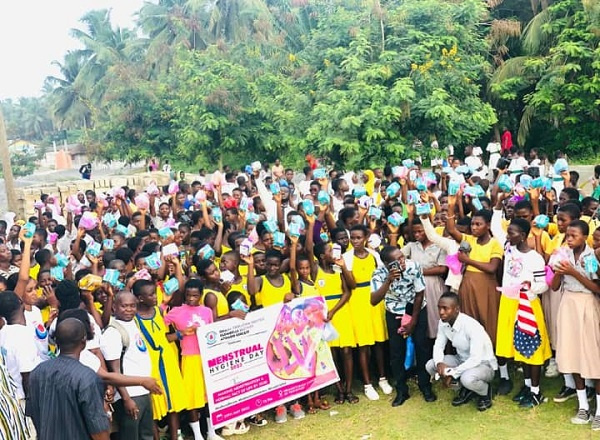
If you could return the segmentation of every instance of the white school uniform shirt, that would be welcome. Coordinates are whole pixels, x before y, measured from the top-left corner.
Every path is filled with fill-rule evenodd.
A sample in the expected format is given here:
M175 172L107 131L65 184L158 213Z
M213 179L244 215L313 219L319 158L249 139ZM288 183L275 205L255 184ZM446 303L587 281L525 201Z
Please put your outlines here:
M457 254L460 245L452 238L445 237L438 235L429 218L421 220L422 224L427 237L430 241L438 246L448 255ZM454 274L451 270L449 270L445 281L445 285L450 287L450 290L457 293L463 278L462 273L458 274Z
M121 368L124 375L143 377L151 376L151 361L147 346L134 320L128 322L120 320L116 320L127 332L129 336L129 345L123 356ZM101 350L106 361L110 361L120 359L123 346L121 335L115 328L108 327L101 336ZM131 397L146 395L149 393L143 386L130 386L125 388Z
M522 174L529 164L524 157L518 156L520 157L513 158L510 163L508 169L510 173L510 177L513 182L517 181L516 180L516 176ZM518 170L520 172L514 172Z
M4 355L8 371L16 386L17 399L25 399L25 393L23 388L22 373L29 373L42 361L35 343L33 333L31 327L24 325L5 325L0 331L0 349Z
M435 342L433 352L433 358L435 365L443 362L444 358L444 352L447 342L450 341L452 346L456 349L459 365L454 368L454 377L460 377L465 371L480 366L483 362L487 363L495 370L499 367L495 356L493 347L489 336L481 324L471 317L463 313L459 313L453 325L439 320L437 336Z

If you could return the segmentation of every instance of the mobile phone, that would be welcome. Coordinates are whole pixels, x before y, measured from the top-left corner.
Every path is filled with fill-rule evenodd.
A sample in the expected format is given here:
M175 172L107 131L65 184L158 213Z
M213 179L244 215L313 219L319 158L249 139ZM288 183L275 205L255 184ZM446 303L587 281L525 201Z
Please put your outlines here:
M401 270L399 262L396 259L388 264L388 268L390 271L395 269L397 270Z
M334 244L332 247L332 258L335 260L339 260L342 256L342 249L340 245L338 244Z

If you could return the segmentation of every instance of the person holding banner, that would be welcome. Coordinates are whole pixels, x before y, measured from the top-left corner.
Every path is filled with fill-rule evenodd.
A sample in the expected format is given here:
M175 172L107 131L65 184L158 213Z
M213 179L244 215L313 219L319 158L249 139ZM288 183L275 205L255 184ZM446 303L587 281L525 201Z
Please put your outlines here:
M303 297L320 296L320 293L314 281L311 277L312 268L311 262L314 262L314 258L312 240L312 227L314 220L314 216L307 216L308 224L308 229L306 243L307 254L301 254L297 256L297 251L298 237L294 236L290 236L291 243L290 260L290 276L292 283L292 288L295 295ZM317 409L328 410L331 408L327 400L320 398L319 391L315 391L307 396L309 414L315 414Z
M200 412L207 404L206 394L202 364L196 331L198 327L204 326L213 322L213 314L210 308L201 305L201 300L203 293L203 285L199 279L189 279L184 286L185 303L178 307L174 307L164 318L165 324L174 326L179 334L181 350L181 369L184 387L187 391L188 399L187 407L189 411L189 423L194 435L194 440L204 440L201 433L199 420ZM218 440L222 438L216 433L208 416L208 440Z
M426 402L433 402L438 399L432 390L429 375L424 367L428 361L427 338L427 320L426 303L424 299L425 283L422 269L420 265L412 260L406 259L401 250L394 246L387 246L382 249L380 254L383 265L376 269L371 279L371 304L375 306L384 300L386 311L386 320L389 332L389 344L391 368L396 382L397 395L391 406L401 406L409 397L405 364L405 358L407 351L407 338L411 337L414 342L418 381L419 387Z
M350 297L350 291L348 287L350 275L342 258L334 260L331 243L320 242L313 249L318 261L316 269L315 280L318 291L327 301L328 311L328 319L339 334L339 338L329 342L334 359L340 371L339 365L343 362L344 382L336 382L337 394L335 404L341 404L347 402L351 404L359 403L359 398L352 393L352 383L354 362L352 350L357 344L352 326L352 318L348 301ZM341 273L334 271L334 264L341 269Z

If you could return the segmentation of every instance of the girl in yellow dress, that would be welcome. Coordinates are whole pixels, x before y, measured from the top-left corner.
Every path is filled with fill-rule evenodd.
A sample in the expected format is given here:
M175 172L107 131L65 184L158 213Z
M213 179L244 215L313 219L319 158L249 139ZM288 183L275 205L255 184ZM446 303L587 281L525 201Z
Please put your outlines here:
M352 393L353 363L352 348L357 345L352 324L352 318L349 305L350 293L348 286L351 275L346 268L343 258L335 261L333 257L331 244L322 242L315 246L314 252L318 260L315 276L315 283L320 295L326 299L329 312L327 317L339 334L339 338L329 342L339 372L343 370L345 382L336 383L338 393L334 403L341 404L347 401L353 405L360 400ZM334 264L341 268L341 273L334 271ZM343 369L339 367L343 359Z
M350 287L352 291L349 302L354 333L359 350L359 360L365 386L365 394L369 400L379 400L379 395L371 383L369 368L369 348L373 346L379 377L379 386L386 395L391 394L393 390L385 377L384 353L382 343L388 339L387 329L385 321L385 310L383 302L373 307L370 302L371 292L370 282L374 271L381 263L380 259L378 254L365 247L368 236L368 229L363 225L356 225L350 229L350 240L352 249L343 254L345 265L352 276Z
M202 301L205 306L210 308L213 312L213 320L216 321L228 317L229 309L226 297L221 291L220 280L220 272L214 263L210 260L200 260L196 265L197 274L200 276L204 284L204 293Z
M161 385L164 391L162 395L152 394L152 401L153 417L156 422L168 415L169 431L171 440L177 440L179 433L179 412L185 410L187 399L177 358L171 346L169 341L177 338L176 334L167 335L168 329L163 318L161 310L157 306L156 285L150 280L137 280L133 286L133 293L138 299L138 308L135 320L148 347L152 363L152 375Z
M297 251L298 237L290 236L291 243L290 252L290 275L293 293L298 297L309 297L320 296L320 293L311 277L311 262L315 259L310 250L308 256L302 254L297 257ZM316 413L316 409L329 410L330 406L326 399L321 400L318 390L307 395L308 405L308 413L312 414ZM312 222L309 222L307 237L307 248L312 249ZM323 345L326 342L322 341Z

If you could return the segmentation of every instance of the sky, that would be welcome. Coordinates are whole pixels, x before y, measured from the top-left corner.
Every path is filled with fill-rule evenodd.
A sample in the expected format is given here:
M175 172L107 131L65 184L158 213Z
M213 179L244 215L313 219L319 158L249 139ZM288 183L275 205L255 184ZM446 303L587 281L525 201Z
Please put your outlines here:
M80 47L75 39L70 36L70 28L83 28L79 20L87 11L97 9L111 9L111 21L116 25L123 27L132 27L134 20L133 14L143 5L144 0L0 0L0 99L15 98L23 96L39 96L46 76L58 74L58 69L51 65L52 61L61 60L66 52Z

